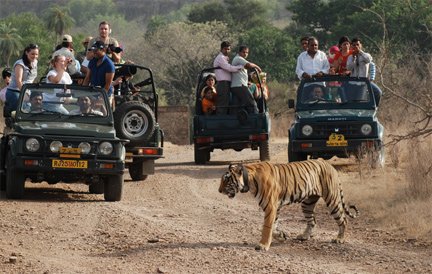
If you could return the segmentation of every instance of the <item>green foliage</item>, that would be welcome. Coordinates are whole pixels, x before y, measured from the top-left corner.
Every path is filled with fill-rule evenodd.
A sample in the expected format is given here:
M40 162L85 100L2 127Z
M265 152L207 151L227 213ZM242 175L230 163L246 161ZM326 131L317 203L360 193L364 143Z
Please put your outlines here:
M52 33L47 30L44 22L37 16L33 13L21 13L17 15L11 15L7 17L0 21L1 22L8 22L12 28L15 28L22 39L21 43L22 47L18 49L12 54L11 59L11 66L15 61L15 60L19 59L23 53L24 47L31 43L35 43L39 45L39 56L38 75L42 76L41 75L46 72L48 63L52 52L55 39Z
M287 8L293 12L293 19L297 25L304 27L307 33L303 34L315 35L319 40L321 45L325 46L329 46L337 43L339 37L346 35L351 38L356 37L361 38L368 49L373 52L377 52L386 49L396 54L404 50L402 45L416 44L420 46L423 52L432 51L432 22L432 7L429 0L408 1L402 0L353 0L348 2L340 0L293 0ZM293 30L292 26L287 30Z
M6 64L7 68L11 66L10 60L12 56L20 54L19 49L23 47L21 43L22 39L20 35L18 34L17 29L12 27L10 23L0 22L0 48L2 49L0 57L1 58L0 65Z
M68 6L71 12L72 17L74 18L76 23L78 27L82 27L89 21L93 19L98 15L110 18L109 16L118 15L116 4L111 0L94 0L90 1L86 0L73 0L68 2Z
M57 5L51 5L44 13L44 17L48 30L52 31L59 37L64 34L64 32L68 30L72 27L74 23L74 19L70 16L70 12L68 8L66 7L61 7Z
M222 39L227 39L235 43L236 39L231 34L226 24L218 22L200 23L188 23L178 22L169 24L158 29L147 37L141 48L142 52L152 53L145 56L145 60L146 64L155 69L155 76L159 87L165 90L164 96L169 105L192 105L194 96L194 90L199 72L205 68L211 67L214 59L218 52L220 43Z
M248 58L252 62L257 64L265 71L269 74L270 79L274 79L283 82L295 79L295 73L296 59L299 52L298 47L293 39L282 31L270 25L266 24L261 26L253 28L244 33L240 38L240 44L247 45L250 49L250 54Z
M194 5L191 10L188 16L188 20L195 23L203 23L213 21L220 21L224 22L228 24L233 24L233 19L228 11L226 6L220 1L216 0L211 0L213 1L208 1L203 3Z

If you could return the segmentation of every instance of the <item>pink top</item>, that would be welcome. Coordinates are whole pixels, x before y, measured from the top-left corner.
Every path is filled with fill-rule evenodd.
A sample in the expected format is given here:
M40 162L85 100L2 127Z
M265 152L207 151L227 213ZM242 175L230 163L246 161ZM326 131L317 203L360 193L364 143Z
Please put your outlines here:
M242 66L232 66L229 62L229 57L224 55L220 52L215 59L213 65L215 67L219 67L223 69L216 69L215 72L216 80L219 81L231 81L231 72L236 72L240 69L244 67Z

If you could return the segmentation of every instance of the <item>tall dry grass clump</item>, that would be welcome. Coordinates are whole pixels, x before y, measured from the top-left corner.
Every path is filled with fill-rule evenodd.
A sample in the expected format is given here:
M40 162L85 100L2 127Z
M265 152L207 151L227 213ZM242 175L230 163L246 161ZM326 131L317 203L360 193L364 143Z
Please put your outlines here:
M371 194L371 199L375 200L374 209L370 209L377 221L382 222L383 226L392 228L405 232L409 237L422 238L428 240L432 239L432 213L430 209L432 201L432 91L430 87L432 76L432 55L420 54L414 50L408 50L407 55L396 60L380 62L385 66L380 67L381 78L377 81L384 92L379 111L379 118L385 128L386 134L385 138L387 165L383 186L378 188L375 193Z

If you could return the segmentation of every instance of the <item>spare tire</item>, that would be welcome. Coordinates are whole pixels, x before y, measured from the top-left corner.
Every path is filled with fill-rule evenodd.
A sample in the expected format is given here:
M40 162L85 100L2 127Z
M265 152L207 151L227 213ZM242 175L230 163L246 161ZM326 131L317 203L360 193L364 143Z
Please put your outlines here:
M155 130L156 119L153 111L148 105L141 102L135 101L129 101L121 104L115 109L114 116L114 124L116 131L117 137L130 140L129 145L134 146L146 141L151 137Z

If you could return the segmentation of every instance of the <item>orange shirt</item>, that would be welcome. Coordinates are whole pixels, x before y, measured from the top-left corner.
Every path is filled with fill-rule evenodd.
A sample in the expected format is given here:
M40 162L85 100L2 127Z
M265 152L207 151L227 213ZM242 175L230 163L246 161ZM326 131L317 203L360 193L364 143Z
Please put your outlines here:
M206 98L203 98L202 101L202 107L203 113L208 114L206 113L211 113L213 110L213 108L215 105L214 101L210 100Z

